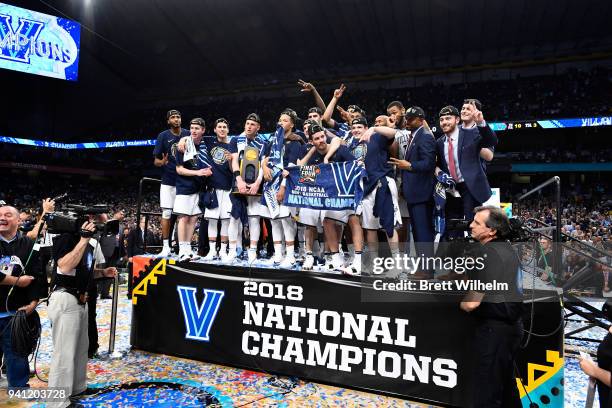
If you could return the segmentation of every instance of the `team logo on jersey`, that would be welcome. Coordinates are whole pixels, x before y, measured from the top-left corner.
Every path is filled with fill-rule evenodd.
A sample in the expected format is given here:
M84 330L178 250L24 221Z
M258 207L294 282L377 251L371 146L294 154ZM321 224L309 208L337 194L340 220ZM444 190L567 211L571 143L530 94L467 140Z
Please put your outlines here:
M214 162L218 165L222 165L226 163L227 161L226 154L229 153L228 150L218 146L216 146L211 149L210 154L211 157Z
M185 337L188 339L208 342L210 339L210 330L217 314L222 300L224 296L224 291L208 289L204 289L204 296L200 305L196 298L196 293L197 289L195 287L181 286L177 286L186 327L186 333Z
M352 151L352 153L356 160L364 160L367 153L367 144L365 143L359 143Z
M300 175L299 182L306 184L316 184L316 177L320 174L320 170L319 166L315 165L309 166L302 166L300 170Z

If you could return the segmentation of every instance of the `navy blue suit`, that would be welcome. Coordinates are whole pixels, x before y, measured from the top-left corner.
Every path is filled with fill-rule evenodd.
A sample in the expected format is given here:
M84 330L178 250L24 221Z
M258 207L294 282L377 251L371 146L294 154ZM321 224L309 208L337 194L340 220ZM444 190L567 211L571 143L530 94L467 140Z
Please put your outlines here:
M406 151L404 159L411 163L411 170L402 170L402 192L407 204L410 215L410 222L417 252L417 255L433 256L434 231L433 226L433 194L435 182L434 173L436 162L436 146L433 134L428 130L422 127L414 131L412 141Z
M477 206L481 205L491 197L491 190L480 156L480 151L482 147L495 148L498 138L488 125L481 127L478 126L470 129L459 128L459 132L457 145L458 167L464 181L465 182L457 184L457 189L461 196L462 206L462 210L454 211L452 205L448 207L447 218L464 218L470 220L474 219L473 209ZM438 165L445 173L450 174L449 168L445 156L444 145L446 134L437 140L438 161Z

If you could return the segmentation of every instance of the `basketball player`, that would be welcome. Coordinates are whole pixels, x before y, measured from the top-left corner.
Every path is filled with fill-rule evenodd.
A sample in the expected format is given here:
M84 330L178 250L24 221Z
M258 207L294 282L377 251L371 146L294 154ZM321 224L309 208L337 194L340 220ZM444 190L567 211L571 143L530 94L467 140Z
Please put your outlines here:
M174 155L171 154L172 147L181 137L191 135L188 130L181 128L181 115L178 110L172 109L167 112L167 123L169 128L158 135L153 153L154 157L154 166L162 168L162 173L160 191L160 205L162 212L162 217L161 222L163 246L162 251L157 255L160 257L166 257L171 254L170 239L171 218L176 194L176 161Z
M220 256L221 261L225 263L231 263L236 256L235 249L232 253L228 254L228 231L231 215L231 207L230 194L232 186L233 178L231 167L231 155L229 151L228 132L229 134L229 124L227 120L223 118L219 118L215 122L214 132L216 136L205 141L211 160L213 175L207 179L208 188L213 190L216 197L217 206L214 208L206 208L204 216L208 221L208 233L210 248L208 255L203 260L210 261ZM221 242L219 254L217 254L216 247L217 232L219 221L221 224Z
M201 168L200 163L210 161L199 157L200 153L207 155L205 146L202 142L202 138L205 130L205 121L201 118L193 118L190 123L190 131L193 144L197 150L196 154L191 159L185 160L185 156L191 153L189 148L185 149L185 153L178 151L175 144L173 148L174 154L176 158L176 197L173 210L178 216L179 262L192 260L196 260L200 257L191 250L191 240L194 232L198 217L201 213L199 206L199 194L202 182L201 178L210 176L212 172L210 167Z
M261 162L264 156L264 149L267 142L262 135L258 133L261 121L257 114L252 113L247 116L244 128L244 132L232 139L229 145L229 151L232 156L232 169L237 190L240 194L246 194L246 208L247 212L250 236L250 246L248 250L248 258L249 264L253 263L257 258L257 245L261 231L260 222L261 216L269 218L269 212L266 206L261 203L260 198L261 190L263 175L261 168ZM247 184L242 177L240 171L240 162L241 156L246 146L257 148L258 154L254 159L260 163L259 171L256 180L250 184ZM240 235L239 229L240 225L239 218L232 217L230 221L229 235L230 239L230 254L235 253L237 240Z

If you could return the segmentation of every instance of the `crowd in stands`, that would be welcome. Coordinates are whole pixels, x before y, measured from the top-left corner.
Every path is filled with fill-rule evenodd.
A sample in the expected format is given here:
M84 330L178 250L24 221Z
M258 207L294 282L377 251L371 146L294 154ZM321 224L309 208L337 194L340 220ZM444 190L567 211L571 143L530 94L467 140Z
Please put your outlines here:
M580 185L568 186L567 190L563 191L561 203L561 227L563 245L562 250L562 275L558 277L551 276L552 260L552 247L550 239L541 239L536 254L527 253L524 260L532 263L539 268L540 278L544 281L551 281L559 287L584 268L592 272L589 277L578 284L579 288L595 288L598 295L600 290L605 294L609 292L612 286L612 198L607 191L607 183L596 183L586 186ZM550 194L535 196L519 203L513 203L513 211L518 210L518 215L527 221L528 225L535 228L556 224L556 211L554 201ZM551 237L551 231L545 234ZM538 220L538 222L528 220Z
M355 104L366 110L366 116L372 123L376 115L385 113L377 110L394 100L403 101L406 105L417 104L423 108L431 121L440 107L450 104L459 105L467 94L484 102L483 108L487 113L487 121L498 121L609 115L612 111L609 96L612 92L612 69L597 67L587 71L572 70L555 76L520 77L510 80L495 80L451 85L436 83L414 87L396 88L360 89L359 84L350 84L346 94L346 104ZM262 131L269 132L275 128L277 118L264 113L269 112L280 112L288 106L305 117L307 109L313 106L313 98L307 93L302 93L296 84L295 92L257 97L238 97L221 99L211 96L208 101L195 106L171 106L182 112L185 118L202 117L211 121L219 117L225 117L230 122L230 134L241 131L244 117L251 112L258 112L262 119ZM111 139L150 139L155 137L164 123L165 113L168 107L127 114L122 119L92 130L92 134ZM323 100L327 103L338 84L319 88Z
M82 205L89 206L99 204L108 205L110 215L117 211L123 211L125 216L121 223L120 234L127 236L123 228L133 228L136 224L137 200L137 186L128 185L117 182L93 183L75 178L66 179L51 174L43 176L27 178L27 183L15 183L15 179L11 180L4 179L0 183L0 200L12 205L33 218L40 212L42 199L47 197L54 198L67 192L67 196L56 203L56 211L60 210L67 205ZM143 196L141 211L154 212L159 212L158 197L158 191L148 190ZM149 218L148 229L151 235L151 244L155 245L160 243L160 228L159 217L153 216Z
M500 160L505 159L511 162L536 163L607 163L612 162L612 149L603 149L599 150L582 148L583 149L571 149L552 147L550 145L545 148L516 152L511 152L497 151L495 159Z

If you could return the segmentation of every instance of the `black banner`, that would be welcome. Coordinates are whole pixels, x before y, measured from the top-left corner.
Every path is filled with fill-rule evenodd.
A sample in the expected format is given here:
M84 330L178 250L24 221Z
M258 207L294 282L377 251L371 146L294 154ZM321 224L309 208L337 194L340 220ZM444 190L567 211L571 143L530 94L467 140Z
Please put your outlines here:
M406 302L362 302L364 288L359 279L337 275L276 270L253 269L201 264L177 265L165 260L152 260L136 277L134 287L131 344L138 349L255 370L294 376L314 381L447 405L469 406L471 385L470 344L474 322L469 315L461 311L456 303L437 301L435 295L414 293L394 294L395 298L406 295ZM522 351L521 366L527 375L527 363L539 363L555 367L547 359L551 350L561 357L562 330L545 339L538 338L537 349ZM547 302L537 308L537 321L547 320L551 325L558 324L561 315L559 304ZM546 381L527 385L527 393Z

